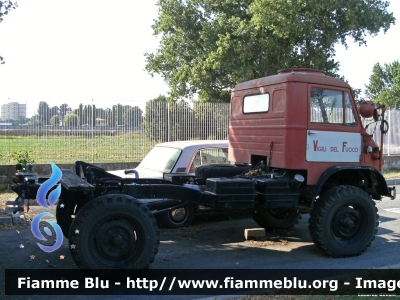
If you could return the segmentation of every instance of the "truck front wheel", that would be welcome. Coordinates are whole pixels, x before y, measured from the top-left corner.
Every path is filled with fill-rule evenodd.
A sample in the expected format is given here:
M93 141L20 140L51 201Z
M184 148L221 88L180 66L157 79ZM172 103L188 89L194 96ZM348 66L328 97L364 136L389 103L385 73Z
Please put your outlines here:
M134 198L126 195L110 194L93 199L82 207L76 216L71 226L69 233L69 245L72 257L79 268L84 269L146 269L154 260L155 256L158 251L159 239L159 231L154 217L150 210L143 204L139 202Z
M268 230L275 229L288 229L293 227L298 221L302 214L296 209L288 208L271 208L269 209L262 209L254 211L252 215L253 219L259 226L264 228Z
M366 192L353 186L337 186L324 193L316 203L310 215L309 224L309 229L312 240L319 249L326 254L332 257L347 257L359 255L366 250L374 238L377 231L379 217L375 203Z

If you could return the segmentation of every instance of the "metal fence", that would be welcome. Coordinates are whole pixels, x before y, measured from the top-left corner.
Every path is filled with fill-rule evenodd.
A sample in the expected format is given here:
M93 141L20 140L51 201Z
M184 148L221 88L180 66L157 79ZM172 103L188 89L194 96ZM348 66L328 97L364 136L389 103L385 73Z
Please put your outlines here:
M111 108L103 109L97 108L93 105L80 105L78 109L66 109L57 111L52 114L51 109L47 108L32 118L28 124L16 126L0 126L0 164L15 164L15 156L24 157L28 156L28 160L32 160L36 163L72 163L78 160L90 162L140 162L155 144L162 142L181 140L208 139L224 140L228 138L229 104L225 103L197 103L191 104L186 102L170 103L159 101L149 101L143 111L137 106L129 106L115 105Z
M374 121L374 118L363 119L363 126L367 128L367 133L372 135L375 142L380 146L381 138L381 132L380 127L383 126L383 130L388 132L384 134L384 155L400 155L400 111L385 111L385 120L388 122L381 125L381 121ZM343 108L336 108L331 110L326 110L327 121L325 123L338 124L343 124ZM311 109L311 119L313 122L324 123L324 121L321 111L317 109ZM353 115L352 109L346 109L345 113L347 122L350 125L356 122L356 121Z
M48 164L50 161L56 163L72 163L78 160L90 162L139 162L156 143L180 140L210 139L223 140L228 139L229 103L189 103L185 102L171 103L156 101L149 101L143 110L137 106L126 106L118 105L105 109L99 109L92 105L80 105L78 109L65 109L52 114L50 109L38 113L27 125L15 126L0 126L0 164L11 164L15 163L14 155L22 157L27 156L36 163ZM400 111L386 111L386 118L390 127L388 133L384 137L384 155L400 155ZM380 144L380 122L375 123L372 119L366 119L363 123L368 126L369 133L374 135L374 140Z
M381 133L380 126L383 126L383 130L388 132L383 136L384 146L383 151L385 155L400 155L400 111L385 111L385 118L388 124L381 124L381 122L375 122L371 119L365 121L365 125L368 125L367 131L369 134L373 134L374 141L379 145L381 140Z

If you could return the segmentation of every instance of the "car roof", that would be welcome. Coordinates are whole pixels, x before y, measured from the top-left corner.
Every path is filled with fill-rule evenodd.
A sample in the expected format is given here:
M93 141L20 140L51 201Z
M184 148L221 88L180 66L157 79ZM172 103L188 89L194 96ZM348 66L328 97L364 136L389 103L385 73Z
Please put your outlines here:
M187 141L177 141L161 143L154 146L156 147L167 147L180 149L195 148L216 147L228 147L228 140L191 140Z

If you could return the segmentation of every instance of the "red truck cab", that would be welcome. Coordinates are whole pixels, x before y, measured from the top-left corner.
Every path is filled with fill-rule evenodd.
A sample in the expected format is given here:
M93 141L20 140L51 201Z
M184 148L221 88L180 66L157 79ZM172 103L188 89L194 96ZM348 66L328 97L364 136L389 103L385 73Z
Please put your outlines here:
M232 92L230 125L229 130L229 160L238 163L252 164L261 160L271 168L295 170L302 170L307 185L315 185L320 180L321 174L329 168L335 166L369 166L382 171L383 160L382 153L364 128L350 86L342 80L327 75L322 71L310 69L286 69L280 71L277 75L261 78L238 84ZM373 152L367 151L368 145L373 145Z

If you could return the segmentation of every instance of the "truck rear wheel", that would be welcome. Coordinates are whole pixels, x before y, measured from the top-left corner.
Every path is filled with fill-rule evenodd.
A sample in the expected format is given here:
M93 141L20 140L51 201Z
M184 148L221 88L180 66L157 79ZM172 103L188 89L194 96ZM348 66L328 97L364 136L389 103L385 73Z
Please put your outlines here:
M337 186L324 193L316 203L310 215L309 224L309 230L313 241L320 250L331 257L347 257L359 255L366 250L374 238L377 231L379 217L375 203L366 192L353 186Z
M150 211L144 204L137 202L135 198L125 195L111 194L98 197L94 199L82 207L76 216L71 226L69 233L69 244L72 257L79 268L84 269L146 269L153 261L158 251L159 239L159 231L154 217Z
M259 226L264 228L268 230L269 229L288 229L293 227L298 221L302 214L296 209L288 208L271 208L269 209L263 209L254 211L252 215L253 219Z
M179 208L174 210L168 211L161 213L156 217L162 227L167 228L177 228L190 226L193 222L195 217L195 210L194 206L189 204L188 206Z

